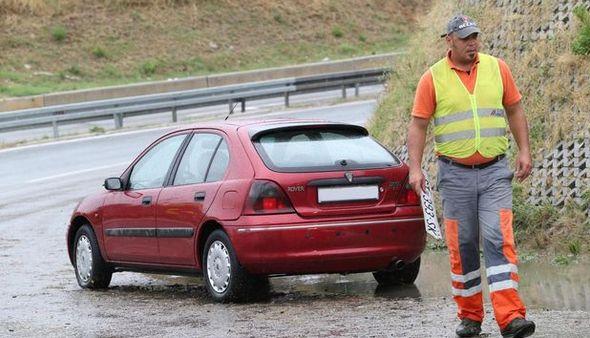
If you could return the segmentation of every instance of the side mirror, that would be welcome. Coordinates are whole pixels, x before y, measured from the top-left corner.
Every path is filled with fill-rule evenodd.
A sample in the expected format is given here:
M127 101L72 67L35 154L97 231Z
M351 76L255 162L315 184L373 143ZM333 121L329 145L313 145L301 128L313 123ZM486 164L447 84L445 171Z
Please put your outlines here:
M104 186L107 189L105 190L114 191L118 191L122 190L122 182L120 178L118 177L113 177L105 179Z

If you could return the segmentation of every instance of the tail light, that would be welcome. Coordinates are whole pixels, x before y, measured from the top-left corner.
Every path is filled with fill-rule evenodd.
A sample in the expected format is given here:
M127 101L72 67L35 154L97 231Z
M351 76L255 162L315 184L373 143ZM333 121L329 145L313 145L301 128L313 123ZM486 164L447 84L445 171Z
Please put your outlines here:
M290 201L281 188L275 183L271 181L261 180L255 180L250 189L248 198L245 205L244 214L252 215L263 214L291 213L295 212Z
M404 205L420 205L420 198L414 191L411 186L410 186L407 182L401 190L398 199L398 203Z

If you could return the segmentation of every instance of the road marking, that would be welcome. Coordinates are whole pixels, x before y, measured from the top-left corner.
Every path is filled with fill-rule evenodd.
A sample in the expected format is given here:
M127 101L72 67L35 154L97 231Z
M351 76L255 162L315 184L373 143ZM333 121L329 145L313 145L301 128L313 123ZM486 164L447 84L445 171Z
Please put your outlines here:
M55 179L69 176L84 173L106 169L121 166L122 166L130 163L128 162L122 162L116 164L108 165L86 169L74 171L69 172L35 179L27 181L26 183L36 183L44 181L47 181Z
M50 142L34 144L3 149L0 150L0 154L4 153L13 152L30 149L39 148L50 146L65 144L76 143L85 141L94 140L117 137L130 135L134 134L147 133L156 131L164 131L167 129L173 130L182 127L179 125L175 125L173 126L167 126L136 130L117 132L119 131L112 131L112 133L101 135L81 136L80 138L76 138L67 140L52 141Z

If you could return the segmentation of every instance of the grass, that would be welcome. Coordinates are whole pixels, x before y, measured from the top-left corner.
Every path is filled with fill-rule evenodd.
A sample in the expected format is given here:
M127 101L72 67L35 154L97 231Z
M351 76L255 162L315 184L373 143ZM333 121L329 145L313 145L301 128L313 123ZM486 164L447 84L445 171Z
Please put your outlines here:
M331 32L333 37L338 38L342 38L344 35L343 29L338 26L336 26L332 28Z
M140 65L139 72L143 75L149 77L154 75L161 66L161 64L159 60L154 59L150 59L145 61Z
M106 50L102 47L101 46L97 46L92 49L92 55L97 58L107 58L108 54Z
M106 131L103 127L97 126L92 126L89 128L89 132L91 133L102 134L106 132Z
M386 94L381 98L375 114L369 124L371 133L393 150L405 143L407 127L410 118L416 86L423 73L435 62L444 56L446 45L437 36L449 17L464 10L475 19L482 30L482 51L503 58L511 68L514 77L523 97L523 102L530 127L531 146L534 163L540 163L545 152L551 151L559 141L572 138L588 130L590 119L588 112L590 105L590 59L585 56L574 55L570 51L583 28L576 24L569 30L556 30L556 34L551 38L533 41L521 40L522 32L531 32L547 23L554 15L553 11L559 4L558 0L547 1L527 9L528 15L513 15L505 13L492 2L483 2L479 5L468 6L463 2L452 2L439 0L433 3L430 12L418 19L416 26L417 33L410 38L407 49L408 54L397 59L387 85ZM566 257L590 253L590 221L586 212L590 203L590 191L581 205L570 203L563 207L555 207L549 204L533 205L527 202L531 180L514 187L514 226L516 239L520 247L529 250L537 250ZM506 27L505 34L500 41L500 45L489 48L498 26ZM517 151L514 144L508 153L511 163ZM424 158L432 152L432 143L428 143ZM430 176L435 177L434 165L429 164Z
M6 37L0 40L0 73L18 73L20 77L12 79L0 78L0 96L31 95L56 91L91 87L97 84L125 84L140 81L165 79L322 61L327 58L332 60L395 51L403 47L408 41L408 27L416 12L423 10L429 3L408 4L404 1L352 0L345 6L336 5L332 0L318 0L302 3L285 0L251 0L247 7L232 1L207 2L192 0L165 1L99 0L95 1L55 0L50 1L0 0L0 7L14 18L0 23ZM82 73L74 75L68 69L77 64ZM374 17L388 17L388 20L373 20ZM33 66L25 69L24 64Z
M52 37L54 41L59 42L61 42L65 40L67 36L67 32L66 28L60 25L52 27L50 32Z
M583 6L579 5L574 8L573 12L581 24L581 27L577 37L572 45L572 50L574 54L583 55L590 55L590 11Z

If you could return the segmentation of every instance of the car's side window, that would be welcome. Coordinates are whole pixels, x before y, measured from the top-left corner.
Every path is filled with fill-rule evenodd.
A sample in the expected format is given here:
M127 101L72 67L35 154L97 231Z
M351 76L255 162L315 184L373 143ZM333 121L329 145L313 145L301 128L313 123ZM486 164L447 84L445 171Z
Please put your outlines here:
M174 180L173 185L181 185L201 183L205 181L206 174L213 155L222 138L218 135L206 133L199 133L194 135L184 153L177 170Z
M219 146L217 151L215 154L206 178L206 182L212 182L222 180L229 162L229 152L227 144L224 139Z
M161 187L163 184L173 159L186 136L186 134L171 137L161 141L148 151L133 167L129 180L129 188L134 190Z

